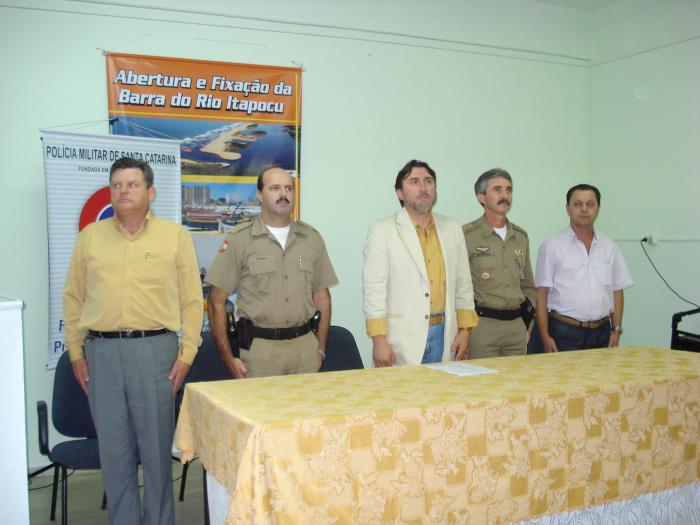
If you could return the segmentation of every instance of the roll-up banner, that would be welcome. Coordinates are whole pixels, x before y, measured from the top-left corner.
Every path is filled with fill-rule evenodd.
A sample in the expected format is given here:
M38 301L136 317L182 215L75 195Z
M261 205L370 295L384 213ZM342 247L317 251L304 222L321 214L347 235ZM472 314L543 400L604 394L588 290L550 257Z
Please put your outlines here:
M154 214L164 219L181 223L180 141L176 140L166 140L140 137L105 135L94 135L41 130L41 136L46 184L49 253L49 338L47 368L54 368L64 349L64 325L62 311L62 297L65 280L75 240L80 230L91 223L113 216L109 190L109 170L112 163L124 155L147 161L153 169L157 197L150 207Z

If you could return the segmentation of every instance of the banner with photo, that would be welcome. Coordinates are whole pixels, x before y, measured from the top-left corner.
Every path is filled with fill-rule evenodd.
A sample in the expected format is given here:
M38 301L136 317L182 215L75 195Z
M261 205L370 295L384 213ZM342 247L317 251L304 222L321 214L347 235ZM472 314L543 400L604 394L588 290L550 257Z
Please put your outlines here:
M255 194L258 173L266 165L277 165L289 171L296 179L295 218L299 215L301 112L301 69L137 55L106 53L110 131L115 134L174 138L181 141L182 203L182 222L193 234L200 265L207 269L218 250L225 232L244 221L250 221L261 212Z
M49 257L49 338L47 368L55 368L58 359L64 350L64 324L62 312L62 299L65 280L76 237L83 228L90 224L113 216L109 186L109 170L112 163L125 155L147 161L153 169L156 198L151 207L154 213L164 219L180 223L181 217L180 146L179 141L136 137L118 137L110 135L95 135L41 130L41 136L46 186Z

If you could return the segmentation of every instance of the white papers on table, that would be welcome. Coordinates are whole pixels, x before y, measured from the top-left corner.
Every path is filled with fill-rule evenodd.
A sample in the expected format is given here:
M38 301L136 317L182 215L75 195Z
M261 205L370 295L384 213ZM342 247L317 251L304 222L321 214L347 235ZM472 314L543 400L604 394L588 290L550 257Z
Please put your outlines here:
M459 376L473 376L487 374L497 373L497 370L489 369L484 367L458 362L447 362L427 365L425 365L431 368L451 374Z

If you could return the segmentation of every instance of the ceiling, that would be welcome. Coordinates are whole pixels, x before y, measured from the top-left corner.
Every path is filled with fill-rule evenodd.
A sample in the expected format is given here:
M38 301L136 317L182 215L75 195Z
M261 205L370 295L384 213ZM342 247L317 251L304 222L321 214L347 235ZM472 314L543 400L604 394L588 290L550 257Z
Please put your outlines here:
M585 10L593 10L613 3L619 0L532 0L534 1L566 7L575 8Z

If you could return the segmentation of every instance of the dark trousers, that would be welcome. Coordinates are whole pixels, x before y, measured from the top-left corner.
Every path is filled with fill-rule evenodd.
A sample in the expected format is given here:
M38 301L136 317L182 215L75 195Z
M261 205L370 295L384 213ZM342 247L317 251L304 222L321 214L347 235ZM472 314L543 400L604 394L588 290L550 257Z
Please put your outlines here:
M611 333L611 327L609 323L605 323L600 327L594 329L577 327L566 323L549 316L548 321L549 334L555 340L558 351L576 350L598 348L603 348L608 346ZM543 348L541 339L537 325L535 325L528 346L527 353L532 354L543 353Z
M609 323L605 323L601 326L597 328L582 328L565 323L550 316L549 319L549 330L550 336L556 341L558 351L576 350L598 348L603 348L608 346L611 332L611 327Z

